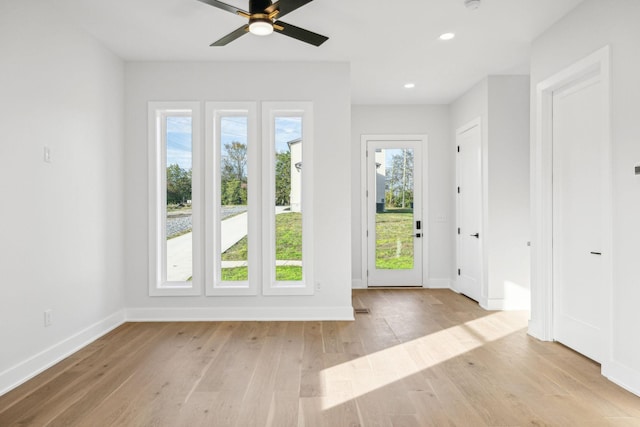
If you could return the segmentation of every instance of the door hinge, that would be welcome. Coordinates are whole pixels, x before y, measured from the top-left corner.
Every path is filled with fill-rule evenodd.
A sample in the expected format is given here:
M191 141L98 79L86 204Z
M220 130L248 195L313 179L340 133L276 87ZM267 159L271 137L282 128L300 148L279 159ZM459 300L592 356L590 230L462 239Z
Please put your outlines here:
M458 269L458 276L462 275L461 274L461 269Z
M367 189L366 192L366 197L369 197L369 194Z
M368 238L369 234L369 232L367 229L366 231L366 235Z
M457 230L457 234L460 235L461 234L461 230L458 226Z
M459 185L457 188L457 192L459 195L461 191Z
M460 153L460 147L458 144L457 148L457 152Z
M369 275L369 270L367 270L366 272L367 278Z

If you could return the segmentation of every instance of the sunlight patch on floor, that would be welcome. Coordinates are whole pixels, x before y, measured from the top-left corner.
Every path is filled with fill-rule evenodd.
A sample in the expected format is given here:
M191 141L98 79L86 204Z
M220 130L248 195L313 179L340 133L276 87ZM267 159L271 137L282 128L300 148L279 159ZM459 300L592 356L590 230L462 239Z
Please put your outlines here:
M487 344L505 337L526 327L528 317L524 313L514 322L514 312L498 312L446 329L343 363L321 370L321 382L324 386L327 395L322 398L322 410L327 410L411 376ZM510 320L502 320L508 315Z

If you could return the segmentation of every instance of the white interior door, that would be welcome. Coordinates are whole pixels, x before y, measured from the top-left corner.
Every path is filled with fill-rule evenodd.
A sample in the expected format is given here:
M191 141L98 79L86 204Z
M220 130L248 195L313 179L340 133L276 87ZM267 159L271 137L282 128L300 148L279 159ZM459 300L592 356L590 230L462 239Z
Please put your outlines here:
M457 157L458 185L457 203L458 211L458 271L457 290L475 300L480 302L482 282L482 257L481 244L484 237L481 231L482 219L482 187L481 164L481 138L480 125L476 124L457 133L458 152Z
M603 165L605 133L604 96L603 83L599 75L576 82L553 93L553 217L554 309L553 316L554 339L599 362L604 361L604 352L607 347L608 286L605 271L605 258L611 254L603 254L603 239L606 228L604 221L604 199L607 167Z
M422 170L421 141L369 140L367 146L367 286L422 286L422 249L425 227L422 218Z

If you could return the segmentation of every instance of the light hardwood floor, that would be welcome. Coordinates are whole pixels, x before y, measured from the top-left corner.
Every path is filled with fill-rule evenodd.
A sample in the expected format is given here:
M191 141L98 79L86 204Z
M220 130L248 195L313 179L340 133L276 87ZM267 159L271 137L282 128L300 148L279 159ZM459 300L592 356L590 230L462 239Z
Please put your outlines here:
M356 322L243 322L127 323L28 382L0 398L0 426L26 425L34 426L366 426L640 426L640 399L601 377L599 365L558 344L540 342L526 335L527 314L522 312L486 312L466 298L446 290L354 290L354 307L369 307L371 314L356 315Z

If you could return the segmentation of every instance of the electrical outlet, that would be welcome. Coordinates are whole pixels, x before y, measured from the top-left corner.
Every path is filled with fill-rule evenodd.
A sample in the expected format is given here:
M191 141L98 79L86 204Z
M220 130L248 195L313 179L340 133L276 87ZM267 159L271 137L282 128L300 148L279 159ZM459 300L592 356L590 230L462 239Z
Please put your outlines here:
M316 285L316 290L319 291L321 290L321 286L320 282L317 282Z
M53 319L52 318L52 310L50 309L48 309L44 311L44 326L47 327L51 326L52 324Z

